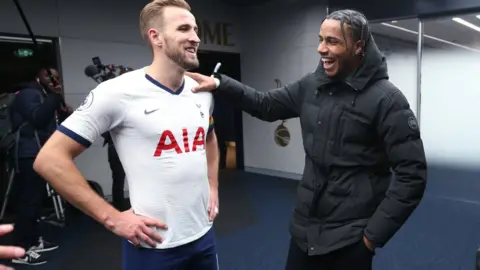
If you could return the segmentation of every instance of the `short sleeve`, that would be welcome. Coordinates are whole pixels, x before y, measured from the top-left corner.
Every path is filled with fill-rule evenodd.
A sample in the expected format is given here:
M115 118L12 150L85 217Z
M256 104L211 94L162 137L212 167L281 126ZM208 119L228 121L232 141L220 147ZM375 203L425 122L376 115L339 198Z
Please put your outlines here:
M82 103L58 128L58 130L84 146L88 147L102 134L109 131L121 123L123 119L125 111L124 108L124 102L122 102L121 94L115 91L109 91L109 89L100 85L87 95Z

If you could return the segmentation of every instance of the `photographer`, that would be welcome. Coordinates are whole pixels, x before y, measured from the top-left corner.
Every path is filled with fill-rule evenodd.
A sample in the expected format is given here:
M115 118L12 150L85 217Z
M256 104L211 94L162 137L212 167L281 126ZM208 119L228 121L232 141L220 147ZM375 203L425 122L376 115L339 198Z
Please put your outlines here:
M16 176L17 194L17 204L15 232L16 245L23 247L26 251L24 258L11 260L13 263L35 265L46 263L44 256L39 253L55 249L59 246L46 241L40 236L37 219L40 218L43 201L47 197L46 188L46 181L33 170L33 163L41 147L56 129L58 123L64 120L73 111L69 107L64 105L64 94L62 86L59 82L59 73L54 69L50 69L50 75L46 69L41 69L35 78L19 87L13 106L13 122L16 127L20 127L16 156L19 171Z

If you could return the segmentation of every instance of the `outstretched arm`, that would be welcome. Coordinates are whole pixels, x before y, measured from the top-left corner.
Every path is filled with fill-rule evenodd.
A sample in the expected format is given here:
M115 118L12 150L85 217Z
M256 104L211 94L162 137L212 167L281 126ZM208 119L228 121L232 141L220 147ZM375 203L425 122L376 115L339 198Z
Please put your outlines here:
M260 91L241 83L223 74L215 74L215 78L206 76L196 73L186 73L200 84L194 88L193 91L210 91L215 90L215 95L221 95L232 102L236 106L244 111L261 120L272 122L277 120L281 120L298 117L299 116L303 99L302 83L303 79L297 81L291 84L275 89L268 91ZM214 79L217 79L218 87Z
M225 75L217 75L220 82L215 94L221 95L230 100L232 103L253 116L262 120L272 122L277 120L281 120L298 117L300 113L301 99L301 80L295 82L291 84L275 89L267 91L259 91L251 87L241 83Z

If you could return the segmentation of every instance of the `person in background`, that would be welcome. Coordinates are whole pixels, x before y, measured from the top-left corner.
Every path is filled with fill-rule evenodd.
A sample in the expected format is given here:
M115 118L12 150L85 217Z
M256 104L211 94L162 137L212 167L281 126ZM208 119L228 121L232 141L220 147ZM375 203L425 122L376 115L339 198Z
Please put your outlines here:
M319 269L342 270L348 269L367 270L372 269L372 262L376 249L384 246L403 225L419 204L425 191L427 178L427 164L422 140L416 118L402 92L389 81L386 59L379 50L370 32L369 23L362 13L352 10L340 10L327 15L320 28L318 52L322 58L315 71L288 85L271 91L258 91L222 74L211 76L187 73L200 84L193 91L215 91L216 96L223 96L253 116L265 121L274 121L300 117L305 155L305 166L303 175L297 191L297 199L290 226L291 241L285 270L313 270Z
M16 264L39 265L47 262L43 253L58 248L57 244L49 242L40 235L38 220L40 218L44 200L47 198L46 181L34 171L33 166L35 158L43 145L56 129L58 122L63 120L72 112L68 105L64 105L63 89L58 71L52 68L50 70L52 77L48 74L47 69L41 69L35 78L28 82L21 85L12 106L14 126L19 128L19 138L16 156L18 171L15 182L17 199L15 230L14 234L16 244L24 248L26 252L22 258L16 258L11 261Z

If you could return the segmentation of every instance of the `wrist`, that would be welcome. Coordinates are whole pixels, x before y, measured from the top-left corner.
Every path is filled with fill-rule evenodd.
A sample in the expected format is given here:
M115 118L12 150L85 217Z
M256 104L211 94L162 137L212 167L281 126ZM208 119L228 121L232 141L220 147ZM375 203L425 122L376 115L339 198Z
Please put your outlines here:
M116 218L120 213L118 210L112 207L108 207L107 209L103 210L101 216L100 221L107 229L111 230L114 228L115 224L115 220Z

